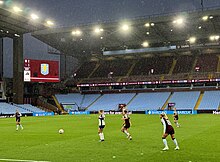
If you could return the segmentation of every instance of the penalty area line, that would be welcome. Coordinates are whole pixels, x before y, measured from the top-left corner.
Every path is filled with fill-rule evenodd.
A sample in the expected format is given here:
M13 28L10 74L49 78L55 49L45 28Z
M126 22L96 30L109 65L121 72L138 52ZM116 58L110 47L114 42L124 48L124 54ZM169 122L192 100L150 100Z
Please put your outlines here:
M0 161L6 161L19 162L52 162L50 161L41 161L31 160L27 160L13 159L0 159Z

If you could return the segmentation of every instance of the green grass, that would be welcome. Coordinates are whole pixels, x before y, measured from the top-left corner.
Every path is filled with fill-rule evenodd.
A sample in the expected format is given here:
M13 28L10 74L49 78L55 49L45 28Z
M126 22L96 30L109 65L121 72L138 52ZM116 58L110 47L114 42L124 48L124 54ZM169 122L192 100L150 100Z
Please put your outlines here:
M131 115L132 125L129 131L132 134L133 140L129 141L124 134L120 133L120 129L122 124L121 115L106 115L106 127L104 130L105 138L105 142L100 143L98 133L97 135L98 122L97 115L67 116L39 117L22 117L21 121L24 127L24 130L15 131L15 118L0 119L0 159L16 159L59 162L85 162L89 161L100 162L116 161L120 162L124 161L129 162L133 162L137 161L142 162L198 162L215 162L220 161L220 119L218 115L210 115L204 114L202 115L180 115L180 128L175 128L176 134L176 138L179 142L180 150L174 151L174 145L171 139L167 137L170 150L165 152L161 151L164 146L161 139L162 131L162 126L158 115ZM59 134L58 131L61 127L65 130L65 134Z

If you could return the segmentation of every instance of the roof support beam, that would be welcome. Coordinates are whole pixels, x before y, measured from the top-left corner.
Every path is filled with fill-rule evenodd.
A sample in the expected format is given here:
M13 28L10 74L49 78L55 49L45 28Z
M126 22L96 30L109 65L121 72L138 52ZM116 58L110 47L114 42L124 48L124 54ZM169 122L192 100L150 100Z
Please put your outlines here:
M17 104L23 104L24 88L24 82L23 78L24 72L23 53L23 35L19 36L21 37L15 38L13 40L13 102Z

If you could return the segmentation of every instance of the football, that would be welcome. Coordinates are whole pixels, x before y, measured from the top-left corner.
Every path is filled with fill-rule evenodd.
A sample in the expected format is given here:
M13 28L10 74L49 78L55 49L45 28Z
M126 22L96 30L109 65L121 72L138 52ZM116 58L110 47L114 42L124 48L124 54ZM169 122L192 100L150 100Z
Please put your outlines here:
M63 129L59 129L59 134L63 134L64 132L64 130Z

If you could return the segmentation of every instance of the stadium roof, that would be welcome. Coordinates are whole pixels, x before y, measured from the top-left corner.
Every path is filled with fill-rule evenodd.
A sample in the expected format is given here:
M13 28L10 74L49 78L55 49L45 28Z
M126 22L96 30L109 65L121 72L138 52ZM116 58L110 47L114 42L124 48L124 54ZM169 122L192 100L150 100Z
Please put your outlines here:
M206 50L210 47L219 51L220 20L220 8L213 8L211 9L207 9L203 11L184 12L178 13L172 13L164 15L153 15L134 19L115 22L98 23L59 28L55 29L49 29L33 32L32 35L44 42L57 49L63 53L77 57L84 56L92 54L101 53L104 51L123 50L130 49L140 49L146 47L150 48L169 47L171 46L177 49L184 48L187 50L192 49L192 47L201 49L205 48Z
M37 22L31 21L32 20L24 15L15 13L14 13L7 9L3 8L0 7L0 38L4 37L8 37L13 38L18 37L23 34L32 32L37 30L41 30L46 28L46 26L41 23Z

